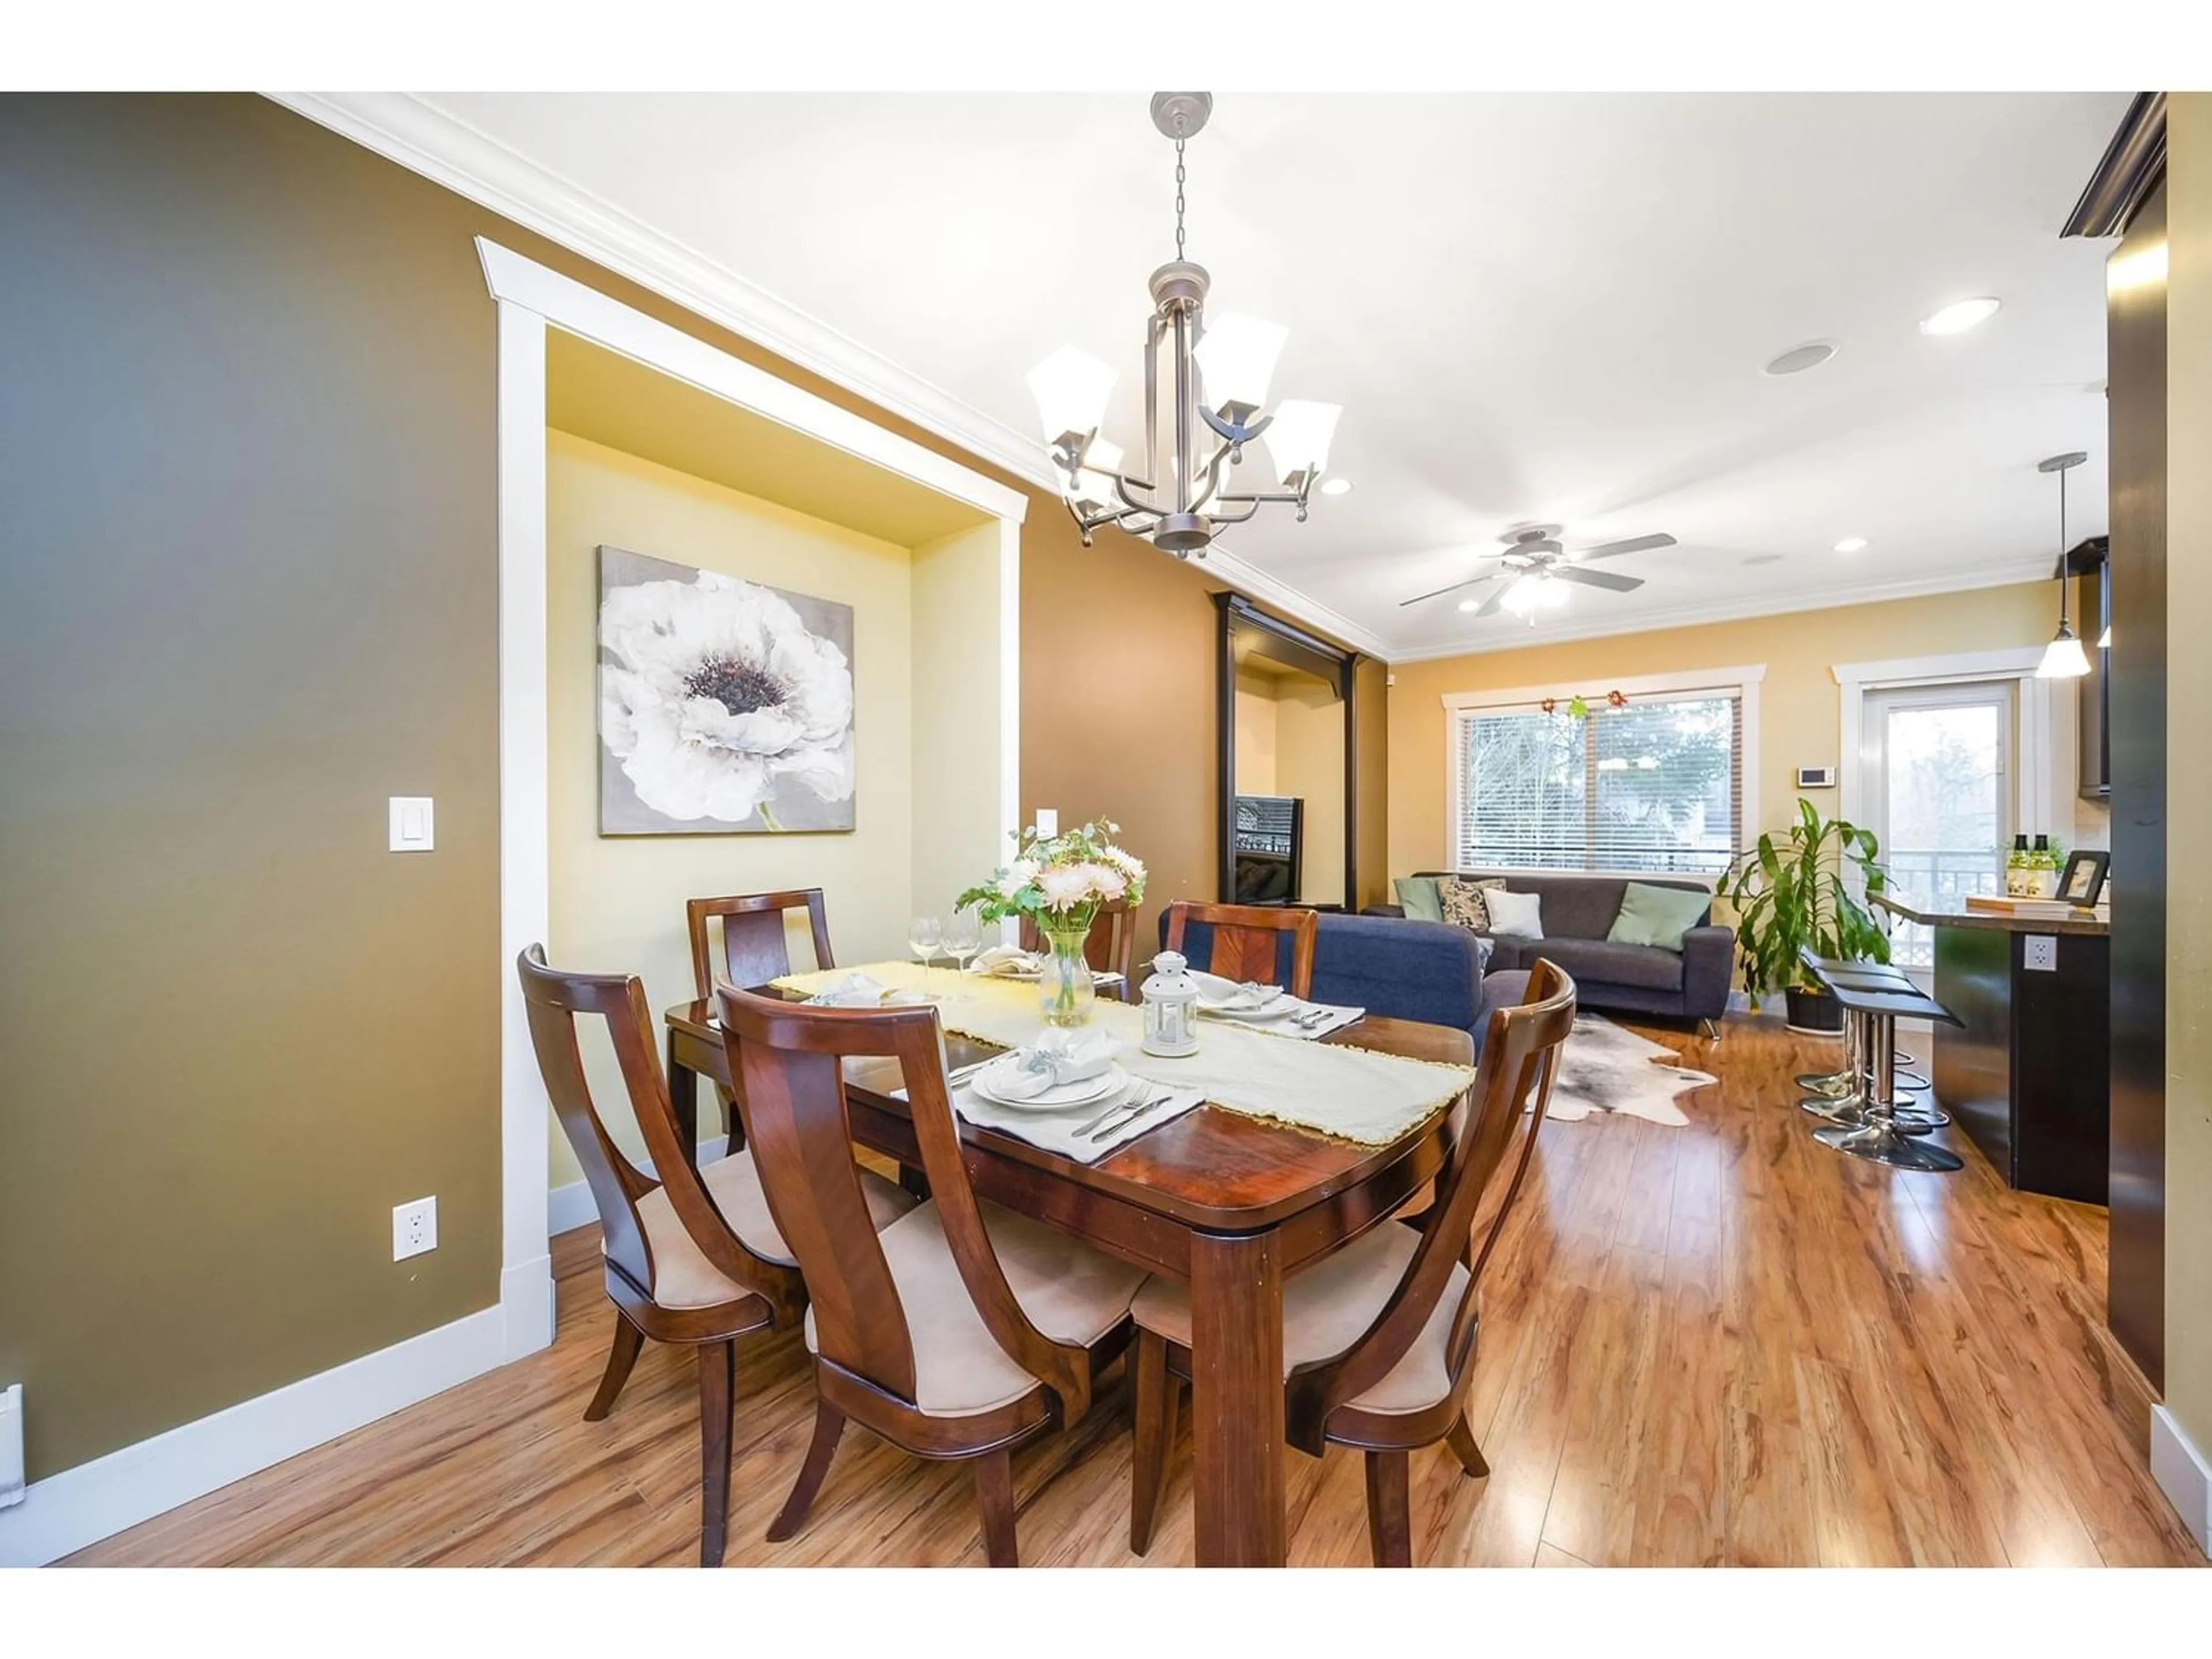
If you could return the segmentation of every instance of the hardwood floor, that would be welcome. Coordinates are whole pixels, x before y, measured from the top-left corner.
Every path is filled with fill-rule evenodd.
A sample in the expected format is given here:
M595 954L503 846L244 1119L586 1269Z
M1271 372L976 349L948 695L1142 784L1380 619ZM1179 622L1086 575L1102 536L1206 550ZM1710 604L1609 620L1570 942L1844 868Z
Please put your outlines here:
M1687 1129L1604 1116L1546 1126L1538 1160L1492 1269L1471 1411L1493 1474L1469 1481L1442 1447L1413 1461L1414 1559L1422 1565L2203 1565L2146 1470L2148 1389L2103 1328L2104 1212L2009 1192L1964 1140L1965 1172L1949 1176L1891 1172L1815 1145L1789 1079L1831 1058L1765 1021L1736 1021L1719 1045L1665 1029L1649 1033L1723 1081L1684 1099ZM556 1240L560 1326L554 1347L150 1522L72 1558L85 1564L690 1564L697 1551L696 1395L690 1354L650 1346L608 1420L583 1423L613 1317L599 1290L594 1232ZM912 1460L849 1432L803 1534L782 1547L762 1540L805 1449L811 1411L804 1352L794 1334L741 1347L728 1561L735 1564L981 1564L982 1551L967 1470ZM1138 1565L1127 1549L1128 1388L1117 1370L1085 1423L1015 1455L1020 1551L1030 1565ZM1364 1565L1367 1551L1360 1458L1335 1450L1322 1462L1288 1454L1291 1562ZM1188 1434L1176 1452L1150 1565L1193 1559Z

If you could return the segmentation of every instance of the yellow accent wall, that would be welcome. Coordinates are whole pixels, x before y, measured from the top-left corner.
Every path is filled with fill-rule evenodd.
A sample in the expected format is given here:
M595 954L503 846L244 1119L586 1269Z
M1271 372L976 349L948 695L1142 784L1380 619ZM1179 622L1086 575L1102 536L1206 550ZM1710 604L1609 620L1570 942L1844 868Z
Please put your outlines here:
M1277 793L1304 800L1300 897L1315 903L1343 902L1345 848L1344 704L1330 689L1306 676L1285 676L1279 681L1275 705Z
M655 1012L693 994L684 926L684 902L695 896L818 885L823 887L835 947L842 960L856 962L905 955L904 927L914 901L915 763L925 753L911 730L915 555L908 550L558 431L548 433L550 860L552 933L548 952L557 966L640 974ZM597 548L601 543L838 601L854 606L856 827L854 832L602 837L598 834ZM643 1140L623 1109L621 1082L603 1041L587 1041L585 1052L596 1092L622 1144L641 1158ZM557 1188L581 1176L558 1126L553 1132L550 1181ZM793 963L811 966L804 927L793 931ZM714 1108L703 1104L702 1129L712 1133Z
M1276 682L1273 678L1240 671L1235 681L1235 783L1237 793L1271 795L1277 793L1277 726Z
M2042 644L2056 628L2057 592L2052 583L2029 583L1398 665L1389 696L1389 869L1393 876L1447 866L1445 720L1442 698L1449 693L1540 686L1601 696L1613 681L1638 676L1762 664L1767 668L1759 694L1760 752L1757 757L1760 824L1746 826L1751 832L1786 824L1796 808L1795 770L1800 766L1840 765L1840 694L1832 665ZM1839 791L1814 796L1832 814Z
M2203 764L2205 747L2193 723L2212 702L2212 473L2202 462L2212 451L2212 94L2174 94L2167 112L2167 442L2168 643L2167 905L2165 1384L2166 1407L2202 1455L2212 1458L2212 1208L2203 1200L2212 1189L2212 892L2200 874L2212 860L2212 778Z

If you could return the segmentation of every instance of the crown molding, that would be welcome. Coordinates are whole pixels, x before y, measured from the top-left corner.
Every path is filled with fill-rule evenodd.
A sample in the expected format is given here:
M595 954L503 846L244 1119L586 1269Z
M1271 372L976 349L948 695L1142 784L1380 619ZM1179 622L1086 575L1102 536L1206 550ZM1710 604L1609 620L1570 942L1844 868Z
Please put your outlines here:
M679 241L413 94L400 92L279 92L264 94L271 100L624 276L945 441L1030 486L1058 497L1060 484L1039 442L908 371ZM1205 567L1239 591L1379 659L1391 655L1382 637L1215 544Z
M1682 627L1823 610L1984 588L2049 579L2048 560L2038 559L1964 573L1861 585L1808 594L1784 594L1689 605L1621 616L1617 621L1594 619L1559 626L1549 623L1503 635L1401 649L1389 655L1394 664L1499 653L1583 640L1662 631Z

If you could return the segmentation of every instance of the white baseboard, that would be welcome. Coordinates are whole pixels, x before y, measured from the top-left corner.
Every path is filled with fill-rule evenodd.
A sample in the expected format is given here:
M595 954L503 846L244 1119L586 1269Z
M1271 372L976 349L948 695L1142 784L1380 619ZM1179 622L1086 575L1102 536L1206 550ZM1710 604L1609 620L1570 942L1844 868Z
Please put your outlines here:
M495 1368L510 1358L510 1327L520 1336L535 1316L527 1304L519 1310L497 1305L32 1484L20 1504L0 1512L0 1567L43 1565ZM543 1263L509 1271L523 1304L534 1302L532 1272L544 1285L544 1338L551 1337L550 1277Z
M2212 1461L2193 1443L2163 1405L2152 1407L2149 1437L2149 1466L2154 1480L2194 1538L2200 1550L2212 1557Z
M550 1237L599 1222L599 1215L587 1183L580 1180L550 1189L548 1200L548 1232ZM725 1133L699 1143L699 1163L703 1165L720 1160L727 1152L727 1137Z

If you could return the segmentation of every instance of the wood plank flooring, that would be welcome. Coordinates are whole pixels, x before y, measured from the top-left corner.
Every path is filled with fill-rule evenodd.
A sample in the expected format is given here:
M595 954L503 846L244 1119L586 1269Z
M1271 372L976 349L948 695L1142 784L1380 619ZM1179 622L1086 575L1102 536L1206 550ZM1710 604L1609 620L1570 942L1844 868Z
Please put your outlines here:
M1902 1174L1845 1158L1813 1142L1789 1078L1832 1060L1768 1022L1735 1020L1718 1045L1666 1029L1648 1033L1723 1080L1685 1099L1687 1129L1622 1117L1550 1124L1490 1278L1472 1411L1493 1474L1468 1481L1443 1449L1415 1457L1412 1498L1415 1559L1425 1565L2203 1564L2146 1471L2148 1390L2104 1328L2105 1212L2008 1191L1968 1145L1960 1176ZM608 1421L582 1423L611 1328L590 1229L556 1241L560 1322L554 1347L95 1546L74 1559L85 1564L690 1564L696 1559L696 1400L690 1355L650 1346ZM805 1449L811 1407L803 1348L787 1335L741 1351L730 1564L981 1564L981 1543L967 1472L913 1460L849 1431L805 1533L783 1547L762 1540ZM1020 1552L1030 1565L1139 1565L1127 1549L1128 1391L1117 1370L1084 1424L1016 1455ZM1362 1468L1354 1453L1288 1456L1291 1561L1304 1565L1366 1562ZM1193 1554L1187 1431L1148 1564L1188 1564Z

